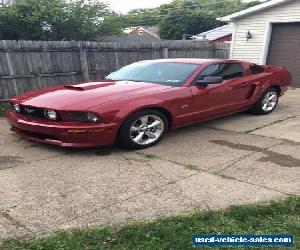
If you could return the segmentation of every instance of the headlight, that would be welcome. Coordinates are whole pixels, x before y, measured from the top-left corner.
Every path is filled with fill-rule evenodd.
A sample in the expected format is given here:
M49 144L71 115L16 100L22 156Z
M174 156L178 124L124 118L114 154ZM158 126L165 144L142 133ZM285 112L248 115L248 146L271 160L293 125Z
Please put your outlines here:
M57 120L57 115L56 111L52 110L45 110L44 113L47 119L48 117L48 119L53 121Z
M99 121L99 117L96 115L92 113L88 112L87 115L87 117L88 121L93 122L95 123Z
M21 111L20 105L18 104L14 104L13 102L12 106L16 112L20 113Z
M101 117L96 114L89 112L81 112L71 111L73 112L68 112L68 115L72 121L79 122L86 122L97 123L101 121Z

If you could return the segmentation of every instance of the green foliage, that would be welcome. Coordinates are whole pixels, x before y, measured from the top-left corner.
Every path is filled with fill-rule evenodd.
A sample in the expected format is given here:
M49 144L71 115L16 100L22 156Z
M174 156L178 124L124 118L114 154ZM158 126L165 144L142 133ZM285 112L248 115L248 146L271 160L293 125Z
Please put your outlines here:
M2 114L6 113L4 112L10 108L10 107L9 103L5 102L0 102L0 117L4 115Z
M75 0L71 1L63 0L20 0L9 6L5 7L0 15L0 39L23 40L89 40L101 35L108 35L120 32L120 27L116 23L112 23L110 18L115 15L109 9L106 4L96 1Z
M133 26L158 26L160 31L159 32L160 37L164 39L182 39L184 34L190 34L194 35L217 27L222 24L216 20L217 17L224 16L260 3L259 1L253 1L249 3L245 3L240 0L229 0L225 1L207 0L175 0L169 4L161 5L160 7L152 9L139 9L129 12L128 15L121 17L123 20L124 27Z
M296 242L293 249L300 249L300 226L299 222L300 208L300 198L292 197L282 201L272 202L266 205L254 205L234 206L222 211L200 211L190 214L159 219L151 222L145 222L133 223L120 228L106 227L83 229L59 232L51 236L28 241L14 240L10 240L4 241L1 249L24 250L22 249L31 250L62 249L66 250L97 249L194 249L191 244L192 234L293 234ZM238 249L235 247L201 247L202 249ZM250 247L241 247L237 248L243 250L248 250ZM288 249L284 247L276 247L277 250ZM262 247L258 249L270 249L270 247Z
M161 38L171 40L171 39L178 40L182 39L184 34L190 34L194 35L211 29L220 26L220 22L216 20L215 16L202 11L178 10L171 13L166 17L163 20L159 25L159 34Z
M175 0L169 4L165 4L153 9L137 9L130 12L126 15L118 15L110 10L108 5L98 0L17 0L11 5L1 8L0 17L0 39L10 40L95 40L98 36L117 35L121 33L121 28L133 26L158 26L161 38L166 39L182 39L184 34L192 34L194 35L221 25L215 18L226 15L248 7L257 4L258 2L245 3L240 0L227 0L222 1L212 0Z

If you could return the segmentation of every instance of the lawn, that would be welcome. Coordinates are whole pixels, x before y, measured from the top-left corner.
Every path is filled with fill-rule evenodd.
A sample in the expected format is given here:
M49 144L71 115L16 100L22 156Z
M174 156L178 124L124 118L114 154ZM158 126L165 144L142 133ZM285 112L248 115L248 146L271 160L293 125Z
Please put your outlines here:
M9 103L5 102L0 102L0 117L3 116L4 112L8 109L10 108L10 107Z
M25 241L26 240L10 240L3 242L2 249L56 249L72 250L91 249L194 249L191 245L191 240L192 234L281 234L286 233L294 235L296 243L293 249L300 249L299 239L300 237L300 224L299 220L300 212L300 197L291 197L285 200L271 202L267 204L261 204L238 206L232 206L225 210L217 211L197 211L189 214L158 219L150 222L138 222L119 227L99 227L93 228L59 232L47 237ZM228 247L202 247L199 249L237 249ZM249 249L245 247L239 247L238 249ZM276 249L292 249L290 248L280 248L276 247ZM274 249L267 247L262 249Z

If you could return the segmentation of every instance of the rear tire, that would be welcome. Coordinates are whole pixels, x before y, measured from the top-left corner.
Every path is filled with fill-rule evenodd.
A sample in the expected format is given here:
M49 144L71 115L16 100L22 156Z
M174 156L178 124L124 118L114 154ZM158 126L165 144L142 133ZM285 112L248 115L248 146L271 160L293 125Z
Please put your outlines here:
M156 144L161 141L167 131L169 126L168 121L166 117L162 112L152 109L148 109L146 110L138 111L126 120L121 127L119 132L118 139L118 144L123 147L131 149L142 149L150 147Z
M252 114L259 115L264 115L273 112L277 105L278 104L279 96L278 90L272 87L270 87L265 91L256 103L248 112Z

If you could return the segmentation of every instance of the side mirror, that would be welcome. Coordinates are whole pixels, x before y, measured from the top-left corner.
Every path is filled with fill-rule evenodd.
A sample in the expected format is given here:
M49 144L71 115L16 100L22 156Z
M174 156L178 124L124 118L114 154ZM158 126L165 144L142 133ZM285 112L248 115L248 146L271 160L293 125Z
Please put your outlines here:
M223 82L223 78L222 77L212 76L207 76L202 80L198 80L194 82L197 85L202 86L206 86L210 84L216 84L221 83Z

